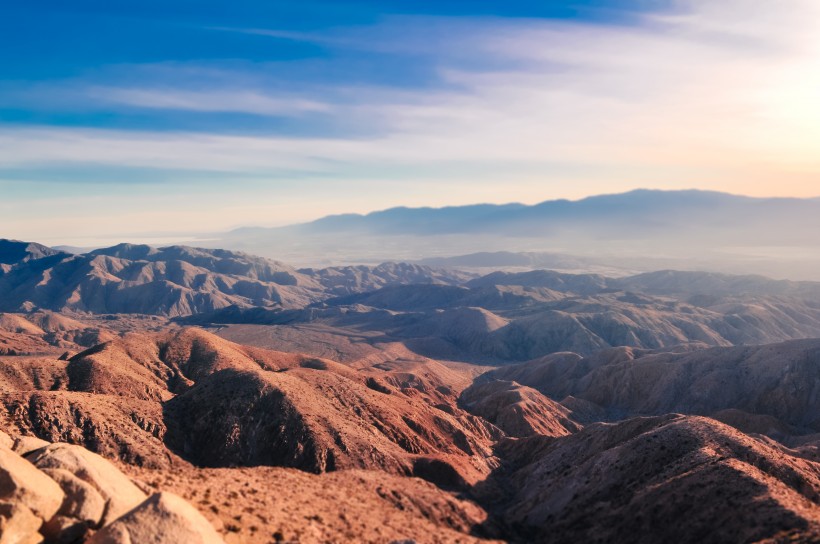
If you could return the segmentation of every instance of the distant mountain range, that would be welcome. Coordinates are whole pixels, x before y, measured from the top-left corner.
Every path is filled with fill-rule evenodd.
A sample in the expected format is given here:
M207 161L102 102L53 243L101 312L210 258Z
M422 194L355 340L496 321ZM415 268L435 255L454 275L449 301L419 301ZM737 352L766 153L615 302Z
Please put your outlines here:
M471 277L458 272L438 271L421 265L388 263L373 267L341 267L321 270L307 269L298 270L282 263L243 253L223 250L172 246L159 249L144 245L122 244L77 255L57 251L38 244L0 239L0 311L29 311L37 309L97 313L132 313L171 316L182 316L214 311L223 308L267 308L278 309L301 308L313 302L336 296L376 289L394 284L417 283L459 283Z
M487 204L433 208L393 208L364 215L348 214L330 216L306 223L275 228L245 227L221 234L209 234L206 239L185 244L249 253L299 266L317 269L347 265L373 265L388 261L414 263L440 268L513 270L546 268L568 272L621 276L664 269L708 271L732 274L760 274L775 278L820 281L820 199L756 198L696 190L680 191L638 190L621 194L595 196L576 201L554 200L533 205L515 204L497 205ZM78 254L91 250L59 245L57 250ZM0 259L0 271L9 266Z
M733 273L757 273L792 279L820 279L820 253L816 233L820 231L820 199L756 198L696 190L678 191L638 190L622 194L595 196L576 201L556 200L536 204L478 205L437 208L394 208L362 215L350 214L330 216L308 223L276 228L241 228L225 234L209 244L299 263L377 262L385 260L419 261L439 266L445 264L438 259L467 254L485 255L506 251L508 261L518 261L510 266L548 266L579 271L625 270L648 271L663 268L712 270ZM557 259L566 266L552 266Z
M285 264L240 252L179 246L156 248L145 245L122 244L78 255L59 252L38 244L0 240L4 268L0 273L0 312L64 311L95 314L142 314L180 318L196 323L293 326L287 337L307 345L334 346L339 339L364 334L372 336L371 344L393 342L423 357L493 363L527 360L563 350L584 354L615 346L656 349L691 343L720 346L764 343L820 336L820 283L776 280L754 275L739 276L702 272L661 271L615 278L599 274L570 274L547 270L512 272L499 271L480 275L408 263L297 269ZM289 346L277 344L271 347L284 350ZM333 357L342 357L336 345Z
M466 282L463 286L431 285L397 285L317 303L306 309L277 315L266 322L312 327L325 334L331 326L343 331L379 331L379 343L400 342L414 352L429 358L492 363L529 360L552 353L570 351L586 355L613 346L658 349L690 344L717 346L760 344L798 338L820 337L820 284L776 281L758 277L738 277L704 273L659 272L617 279L596 275L568 275L544 270L517 274L495 273ZM232 319L241 323L267 323L257 314L252 320ZM231 317L218 316L214 322L231 322Z
M698 227L688 223L694 213L699 217L710 217L721 223L725 223L724 213L742 214L745 219L768 220L766 213L820 210L820 201L795 199L758 199L715 192L691 190L684 191L637 190L621 194L595 196L576 201L564 200L552 200L533 205L515 204L496 205L486 204L433 208L427 207L415 208L399 207L365 214L346 214L329 216L308 223L272 229L252 228L237 229L230 234L242 236L263 232L330 233L344 232L365 234L420 235L470 234L483 232L530 237L550 235L554 229L562 230L568 223L623 228L629 230L637 228L672 226L683 220L690 227Z

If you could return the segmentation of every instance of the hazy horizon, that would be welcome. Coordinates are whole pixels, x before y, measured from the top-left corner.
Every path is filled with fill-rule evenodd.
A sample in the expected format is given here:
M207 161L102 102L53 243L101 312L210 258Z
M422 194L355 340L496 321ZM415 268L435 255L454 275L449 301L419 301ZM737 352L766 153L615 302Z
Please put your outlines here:
M643 189L624 193L598 195L576 200L549 200L530 205L516 203L438 207L399 207L362 214L339 214L283 227L256 227L248 225L234 230L205 233L150 233L104 234L66 244L64 240L27 239L76 253L128 243L164 247L179 245L239 251L280 261L298 267L323 267L353 264L375 264L389 261L422 263L451 258L450 267L487 269L548 268L569 272L593 272L618 277L631 274L666 269L707 271L735 274L758 274L780 279L820 281L820 261L815 233L820 229L820 199L746 197L711 191L664 191ZM498 252L512 253L511 257L492 256ZM473 254L486 254L478 258L458 259Z
M538 199L533 202L511 201L478 201L459 204L425 205L411 206L404 204L360 211L343 210L333 213L306 217L295 221L259 223L248 222L231 225L223 229L176 231L164 232L155 230L127 232L79 237L64 234L58 235L50 234L44 237L14 236L6 232L1 233L3 238L40 243L54 247L62 246L89 249L111 246L120 243L131 243L157 246L183 243L208 242L219 239L219 235L245 229L271 229L309 224L320 219L352 215L366 217L370 215L400 209L423 210L442 210L476 206L519 206L530 207L545 203L562 201L579 202L599 197L616 196L644 192L693 192L714 193L736 197L769 200L819 200L820 196L806 197L781 196L777 195L764 197L735 193L728 193L710 190L692 189L666 190L640 187L622 192L594 194L573 198Z

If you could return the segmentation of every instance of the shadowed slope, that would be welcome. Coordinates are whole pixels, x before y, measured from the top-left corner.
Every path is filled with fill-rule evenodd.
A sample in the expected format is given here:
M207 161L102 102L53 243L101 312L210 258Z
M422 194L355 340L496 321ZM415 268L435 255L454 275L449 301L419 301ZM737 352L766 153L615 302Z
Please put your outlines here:
M480 420L462 413L449 414L434 408L421 398L396 390L372 388L364 383L364 379L354 380L327 369L296 368L279 372L223 370L201 380L189 391L168 403L165 417L172 429L168 443L198 464L209 466L258 465L290 466L313 472L321 472L347 468L374 468L400 474L412 474L416 458L428 456L438 457L455 466L464 479L473 481L488 470L489 445L500 434Z

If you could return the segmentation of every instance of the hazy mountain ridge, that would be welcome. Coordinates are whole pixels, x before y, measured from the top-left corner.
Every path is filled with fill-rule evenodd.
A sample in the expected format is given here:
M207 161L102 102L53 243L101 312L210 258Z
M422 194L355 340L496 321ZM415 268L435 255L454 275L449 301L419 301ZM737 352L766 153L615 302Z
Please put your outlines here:
M456 262L482 261L496 267L499 260L516 263L502 266L547 267L578 271L647 271L662 268L705 270L738 274L749 272L799 280L820 280L820 265L815 234L820 228L820 199L756 198L704 191L637 190L621 194L595 196L576 201L558 200L532 205L473 205L438 208L395 208L362 215L352 214L326 217L309 223L273 228L245 228L230 232L211 242L215 246L233 248L296 262L317 262L357 259L363 262L402 260L438 266L453 266L452 255L473 256ZM497 252L507 252L508 256L490 255Z
M14 240L0 239L0 264L11 265L38 259L46 257L65 253L37 243L25 242Z
M426 266L390 263L374 267L343 267L328 269L299 271L282 263L238 252L177 246L155 248L145 245L122 244L78 255L56 252L35 244L9 243L8 260L0 277L0 311L15 311L40 309L97 313L136 313L169 316L191 315L230 307L247 308L300 308L337 294L356 292L396 283L418 282L427 283L459 283L470 276L454 272L439 271Z
M761 199L716 192L692 190L676 191L641 190L619 194L591 196L580 200L551 200L532 205L516 204L482 204L434 208L426 207L416 208L398 207L366 214L347 214L330 216L306 223L281 228L282 230L301 231L310 233L347 231L360 233L373 232L421 235L475 233L506 229L505 234L525 234L519 230L535 219L542 226L578 221L621 227L626 224L642 227L649 225L657 227L669 225L672 219L681 219L695 211L706 213L742 212L745 219L765 217L757 214L763 209L779 210L784 213L795 210L820 210L820 202L813 200L789 199ZM231 232L243 235L265 232L263 228L246 228Z

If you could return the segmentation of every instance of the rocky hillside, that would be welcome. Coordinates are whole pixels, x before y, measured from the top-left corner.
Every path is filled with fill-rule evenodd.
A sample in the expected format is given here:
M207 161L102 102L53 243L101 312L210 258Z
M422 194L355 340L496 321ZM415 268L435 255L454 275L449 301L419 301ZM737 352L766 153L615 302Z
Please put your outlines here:
M197 328L137 329L130 321L117 330L103 330L111 339L88 348L48 346L51 351L38 355L0 356L0 428L19 438L8 444L58 485L38 484L37 489L93 488L94 509L55 505L38 513L28 506L28 493L0 498L0 522L16 531L58 531L65 542L129 542L151 540L142 524L161 516L156 526L184 519L194 505L226 542L337 541L392 542L455 542L678 541L682 542L779 541L813 542L820 536L820 474L818 443L817 341L799 341L770 346L703 349L691 346L667 353L627 348L607 349L589 357L565 353L484 373L470 365L413 359L397 348L349 366L324 358L238 345ZM82 464L90 451L112 461L135 491L120 491L87 481ZM8 327L37 339L55 315L7 317ZM113 470L98 468L89 477L117 480Z
M126 464L124 468L156 489L161 481L187 499L207 509L205 513L230 542L275 542L290 537L302 541L361 539L378 542L422 538L425 533L438 535L434 542L473 542L476 535L493 533L484 509L455 495L488 476L498 463L490 446L505 434L490 423L456 407L457 392L470 381L435 363L416 368L400 363L358 371L328 360L239 346L195 328L159 333L110 332L113 340L58 358L59 348L40 356L0 356L0 425L39 449L43 440L81 445L109 459ZM271 511L271 505L285 501L287 508ZM332 510L348 514L339 518L326 515Z
M211 312L225 308L262 308L278 310L303 307L328 297L376 289L388 285L414 283L458 284L470 277L460 273L441 271L418 265L387 263L373 267L363 266L297 270L279 262L231 251L174 246L159 249L144 245L122 244L80 255L63 253L35 244L0 240L0 311L10 312L40 310L68 311L98 314L146 314L175 317Z
M339 266L320 269L300 269L299 272L316 280L326 289L329 295L338 296L373 291L386 287L395 285L420 284L459 285L472 278L472 275L454 270L449 270L414 264L388 262L375 266Z
M355 370L331 361L240 346L197 329L185 329L160 335L126 334L62 360L44 357L0 359L3 390L0 400L17 428L53 440L77 441L101 453L115 453L127 461L146 466L169 467L182 458L199 466L217 467L243 465L287 466L317 473L349 468L377 469L397 474L418 474L431 480L442 478L457 485L483 477L495 466L490 445L503 433L491 424L456 407L457 390L444 382L434 366L424 375L411 375L400 368Z
M613 425L594 424L570 436L557 439L540 436L504 443L499 448L508 465L476 490L522 542L634 542L639 543L672 542L688 543L749 542L816 542L820 537L820 464L802 458L771 443L754 439L709 418L669 415L658 417L633 419Z
M556 354L522 364L503 367L481 376L473 387L462 394L467 401L496 380L515 383L532 388L572 410L574 419L585 422L597 420L611 421L639 415L659 415L675 412L708 416L728 422L744 431L765 434L781 440L794 436L820 434L820 340L803 340L763 346L704 349L677 353L644 351L627 348L605 350L588 357L570 353Z
M281 350L286 345L276 343L300 334L305 337L305 350L337 342L340 350L350 336L363 337L377 345L400 343L421 357L493 364L524 361L567 350L587 356L606 348L625 346L642 349L666 349L689 344L712 346L753 345L778 342L791 339L820 337L820 303L799 297L744 295L718 297L694 294L686 300L599 287L603 277L567 278L551 273L538 274L512 280L490 276L468 283L474 287L439 285L400 285L324 301L302 310L275 312L260 310L229 310L197 317L199 322L273 325L279 332L261 337L259 345ZM230 328L219 333L249 343L256 343L252 335ZM525 285L481 285L497 281L517 281ZM550 281L531 286L527 279L550 277ZM578 294L598 290L595 294Z

